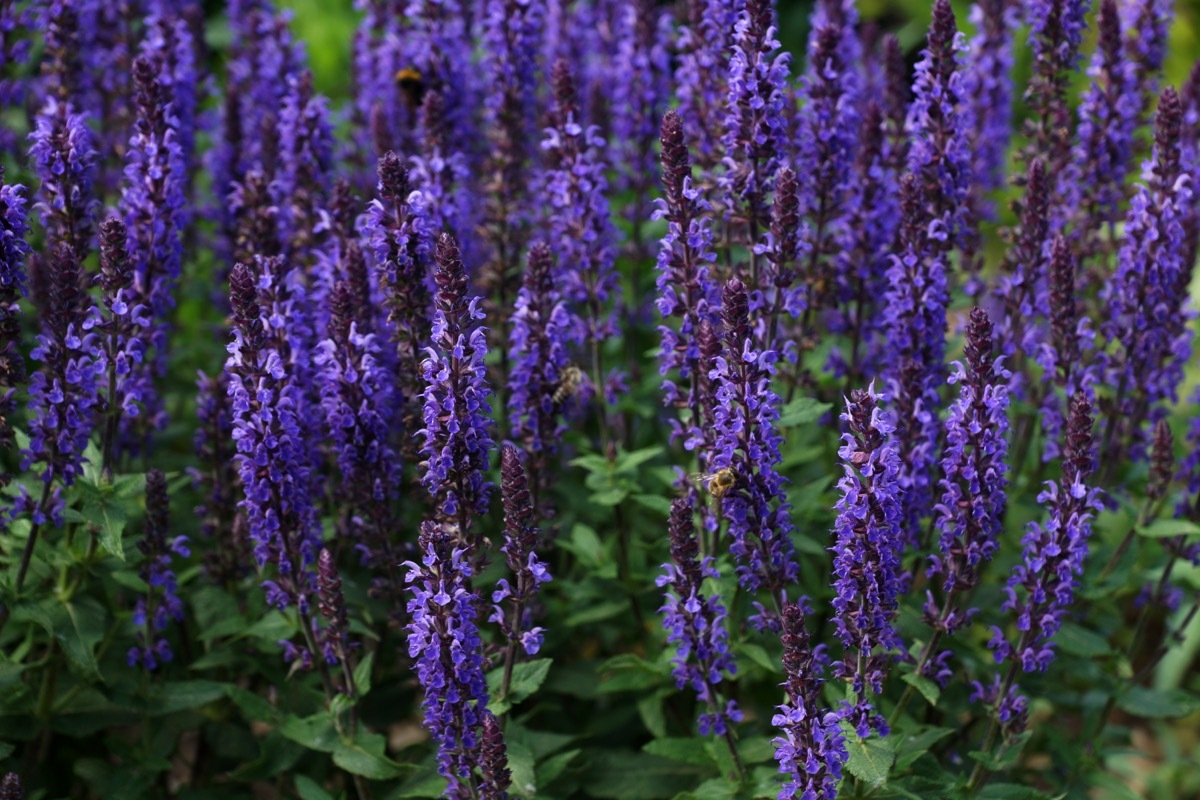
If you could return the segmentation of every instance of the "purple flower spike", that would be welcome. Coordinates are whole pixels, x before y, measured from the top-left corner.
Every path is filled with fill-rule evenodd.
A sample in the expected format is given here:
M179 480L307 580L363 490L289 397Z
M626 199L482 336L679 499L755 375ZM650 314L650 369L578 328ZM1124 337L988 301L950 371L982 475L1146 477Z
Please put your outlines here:
M36 116L34 130L29 137L32 144L29 155L41 183L35 205L50 244L62 243L69 245L79 254L86 254L90 249L97 203L93 190L98 156L86 115L78 113L68 101L60 101L50 98Z
M480 750L480 767L481 783L479 796L484 800L504 800L508 797L507 790L511 783L511 773L508 767L506 747L501 726L494 715L485 709L482 713L482 738Z
M1005 610L1015 613L1018 642L1014 648L1000 628L994 628L991 643L996 663L1015 658L1023 672L1044 671L1054 658L1053 640L1071 603L1088 551L1092 515L1100 509L1099 492L1085 483L1094 470L1091 404L1085 394L1079 393L1072 398L1065 440L1062 476L1058 482L1049 482L1037 500L1051 511L1047 523L1030 522L1023 540L1023 562L1015 567L1007 583Z
M10 772L0 777L0 800L26 800L26 793L20 778L18 774Z
M29 381L29 446L22 454L21 469L27 469L36 462L44 465L39 477L46 484L59 483L70 486L80 473L83 455L93 428L97 388L95 361L102 357L97 334L92 331L97 322L96 311L89 296L82 289L82 267L79 257L69 245L59 244L50 255L47 275L48 293L40 310L42 327L29 357L42 365Z
M872 729L885 736L889 730L886 722L869 701L869 693L880 694L889 664L902 647L894 627L901 587L900 556L903 549L900 461L891 438L894 423L878 405L882 397L871 389L853 391L841 417L847 427L839 453L845 472L838 485L842 496L836 506L838 514L834 529L833 561L835 598L832 602L837 632L845 650L843 659L833 665L839 677L851 682L857 701L843 710L842 717L850 721L860 737L866 738Z
M1144 458L1147 435L1143 422L1155 423L1167 413L1167 404L1173 401L1191 353L1191 336L1185 304L1193 265L1183 262L1187 251L1185 223L1192 213L1192 191L1187 177L1193 165L1183 163L1181 136L1183 111L1179 95L1169 86L1161 96L1155 130L1154 152L1127 215L1124 241L1118 255L1116 272L1103 292L1109 315L1100 332L1106 340L1118 342L1120 349L1109 365L1107 382L1116 388L1116 401L1107 424L1103 446L1106 459L1115 458L1124 450L1136 458Z
M512 647L519 643L527 655L534 655L540 650L543 639L543 629L532 625L535 600L541 584L552 580L546 563L540 560L536 552L539 536L534 520L535 510L529 488L528 480L516 449L510 445L504 445L501 457L501 491L504 510L505 543L502 547L508 567L515 579L515 585L506 579L500 578L492 595L493 613L489 620L497 624ZM512 610L507 616L499 603L507 600Z
M910 544L915 544L921 521L932 508L932 487L938 435L937 411L940 406L940 390L944 383L944 356L948 292L945 259L927 239L928 222L920 188L912 173L904 175L901 185L901 227L897 237L898 250L888 271L889 287L885 302L888 343L888 381L896 412L896 440L902 464L900 480L903 489L902 502L904 508L903 539Z
M346 663L352 647L349 635L349 618L340 577L332 556L328 549L322 548L317 560L317 586L318 610L327 623L321 635L321 642L324 658L328 664ZM354 686L344 686L343 691L348 694L353 694Z
M476 625L479 598L469 589L472 571L467 551L457 545L458 536L436 522L424 521L419 538L421 562L406 562L406 581L412 598L408 602L408 651L425 692L424 723L438 749L438 772L449 781L447 797L477 797L473 769L479 762L482 726L488 700L481 643Z
M592 388L584 385L581 370L571 362L568 353L569 343L578 339L572 328L576 323L569 313L555 284L552 252L544 242L538 241L531 246L523 286L518 294L510 321L509 415L512 422L512 435L529 455L535 493L539 493L548 485L551 456L559 449L559 441L567 427L559 418L582 406Z
M682 437L686 448L695 449L706 440L701 424L702 408L699 387L709 368L699 349L698 332L703 322L715 323L717 317L719 298L715 282L710 277L710 268L716 257L713 247L711 208L694 182L681 115L669 110L663 118L660 134L664 198L658 201L655 217L667 220L667 233L661 241L658 255L657 308L664 320L674 317L680 318L679 330L667 325L658 326L662 341L658 369L664 378L662 389L665 405L691 409L691 421L686 431L680 420L672 419L673 437Z
M805 611L800 603L787 603L783 608L781 619L786 700L772 719L772 725L782 730L782 735L773 740L780 773L787 776L778 797L782 800L836 800L837 788L848 754L837 714L820 706L822 663L811 644L811 638L805 627Z
M572 313L583 323L572 331L588 340L603 341L615 335L616 329L609 306L619 299L620 288L614 264L616 233L612 226L603 153L604 142L596 126L583 126L580 121L575 82L565 61L559 60L552 69L554 103L551 120L542 143L548 167L542 178L542 189L548 200L548 243L555 254L564 297Z
M1136 65L1122 54L1121 24L1116 0L1102 0L1097 18L1098 44L1088 70L1091 81L1081 99L1078 112L1078 133L1069 167L1060 177L1058 192L1062 199L1060 212L1074 216L1074 239L1079 241L1083 255L1096 255L1105 245L1104 241L1119 218L1120 208L1127 194L1126 179L1132 166L1135 150L1134 138L1141 110L1141 100L1138 94Z
M679 105L678 113L681 118L686 141L700 170L698 182L707 188L711 187L711 172L722 159L722 144L725 134L723 113L729 100L729 51L732 46L735 23L745 4L744 0L687 0L687 17L680 29L676 45L679 59L674 77Z
M1071 129L1067 92L1070 76L1076 69L1079 49L1086 27L1086 14L1092 0L1023 0L1023 18L1030 28L1030 38L1034 61L1034 70L1025 94L1026 102L1032 113L1027 129L1029 143L1026 153L1026 161L1036 157L1044 161L1049 175L1062 175L1070 160Z
M977 32L967 45L961 88L966 107L964 124L971 141L973 191L987 193L1003 187L1005 182L1004 169L1012 127L1012 100L1013 34L1019 23L1019 8L1005 0L981 0L971 6L969 20ZM991 217L990 209L983 205L984 217Z
M926 247L932 252L944 254L974 234L966 200L972 183L969 119L959 111L965 95L960 58L964 47L949 0L936 0L926 46L916 67L913 91L914 97L908 112L906 127L911 138L906 167L916 178L922 201L921 213Z
M480 543L479 536L470 533L472 519L486 513L492 486L484 478L492 445L489 397L492 393L486 378L487 330L476 322L484 317L477 297L469 297L467 276L457 245L447 233L441 233L436 245L434 278L437 288L428 356L422 363L424 428L416 433L422 437L422 483L435 501L439 516L445 523L457 523L460 539L473 551Z
M802 85L803 110L800 114L796 142L802 190L798 194L810 226L806 233L805 275L810 287L807 302L816 309L839 306L843 298L839 290L847 283L836 270L839 263L835 256L839 250L852 193L854 158L859 130L858 102L859 76L855 64L846 62L846 40L853 37L853 19L847 19L842 26L824 22L810 37L808 67ZM777 200L784 187L776 184Z
M692 502L685 498L674 498L671 505L669 528L671 562L663 565L664 573L656 579L657 586L666 588L664 605L660 608L669 643L677 645L672 670L678 689L690 685L706 709L698 718L700 735L724 735L743 717L734 702L722 705L719 688L726 676L736 675L737 667L729 648L725 622L726 610L718 595L705 595L701 586L706 577L715 580L720 578L712 557L699 558L699 545L694 528Z
M789 138L792 127L790 93L788 88L790 55L780 52L773 3L769 0L746 0L745 8L738 13L734 31L733 53L728 63L728 95L725 111L725 128L723 139L725 173L721 179L725 217L738 223L742 243L753 246L768 223L768 202L779 167L793 154Z
M183 250L182 232L185 225L187 168L168 94L169 86L161 80L163 64L147 56L139 56L134 63L137 116L128 151L121 205L128 234L128 251L134 274L133 299L151 315L151 323L142 335L144 352L153 354L135 366L131 380L146 411L133 429L131 417L124 417L127 442L132 443L140 436L166 425L166 414L155 384L166 372L170 328L168 320L176 303L175 293L181 274Z
M268 329L271 322L259 293L269 297L276 289L271 260L259 260L253 268L243 264L236 265L230 275L233 336L225 368L233 417L233 437L237 451L236 459L244 492L241 507L246 515L255 558L259 567L275 566L277 580L264 580L268 603L278 608L297 606L304 626L308 623L315 578L312 567L319 547L319 524L312 502L310 450L303 432L307 400L302 386L288 369L296 367L282 357L279 347L287 347ZM296 651L303 660L311 659L311 653Z
M170 537L169 501L165 474L153 468L146 475L146 515L143 538L137 545L145 558L139 574L149 587L148 595L139 599L133 614L134 621L138 628L137 645L129 650L127 659L130 666L142 665L147 671L154 671L160 665L172 660L173 654L163 633L171 620L181 622L184 616L184 605L177 593L176 576L171 567L172 555L186 557L190 555L185 536Z
M22 338L19 301L26 292L26 259L31 250L25 239L29 230L27 222L27 202L22 185L3 183L4 169L0 166L0 448L12 452L15 441L12 425L17 407L16 391L26 382L25 363L20 351ZM0 487L8 484L12 475L0 475Z
M790 535L792 528L782 477L778 472L782 438L775 425L779 415L780 399L769 386L776 358L773 351L756 349L751 325L746 287L735 277L726 284L722 298L722 317L724 321L724 353L713 358L708 377L715 382L713 421L715 441L705 467L712 472L731 469L735 483L720 499L732 539L730 549L736 560L739 584L751 593L765 587L773 601L773 610L761 609L749 619L756 629L778 629L777 611L782 604L786 588L797 579L798 568Z
M403 401L396 415L406 431L411 433L419 427L418 398L422 390L420 363L430 323L432 287L431 243L422 194L411 190L407 169L395 153L390 152L379 158L377 195L368 208L362 224L362 234L366 242L389 321L389 332L396 350L396 388ZM404 452L408 453L415 445L414 441Z
M369 308L363 309L349 280L338 280L330 296L330 317L326 338L318 344L312 360L320 386L320 404L326 436L338 466L344 488L340 494L340 531L354 540L367 562L384 577L396 578L394 566L397 562L388 543L392 523L389 502L400 477L400 462L391 445L391 425L394 412L394 376L374 331ZM395 580L389 582L398 590Z

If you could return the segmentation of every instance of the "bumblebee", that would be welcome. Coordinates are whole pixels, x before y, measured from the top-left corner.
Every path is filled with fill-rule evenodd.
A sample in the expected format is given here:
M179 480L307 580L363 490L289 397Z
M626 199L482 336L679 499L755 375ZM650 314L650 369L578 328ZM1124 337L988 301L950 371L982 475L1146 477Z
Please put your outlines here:
M576 364L570 364L562 370L559 382L552 397L552 402L557 406L561 406L569 399L579 392L583 384L585 376L582 370Z
M399 69L394 76L396 84L403 94L410 109L414 111L419 108L429 87L421 72L412 66Z
M696 482L705 484L708 492L716 499L720 499L727 495L736 485L738 478L736 471L732 468L726 467L711 473L702 473L691 476Z

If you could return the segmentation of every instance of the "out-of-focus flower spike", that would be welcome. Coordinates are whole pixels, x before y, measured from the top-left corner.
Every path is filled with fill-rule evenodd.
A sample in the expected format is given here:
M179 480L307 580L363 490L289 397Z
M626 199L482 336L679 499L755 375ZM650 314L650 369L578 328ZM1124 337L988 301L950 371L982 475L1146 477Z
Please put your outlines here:
M1006 0L982 0L972 5L969 20L976 29L976 34L968 43L964 61L962 89L966 107L964 115L972 146L972 189L987 193L1003 187L1005 183L1004 169L1012 127L1012 100L1013 34L1019 23L1019 8ZM986 205L980 205L983 218L991 218L992 213Z
M21 780L18 774L13 772L9 772L0 777L0 800L26 800L26 793Z
M1136 458L1144 458L1147 435L1143 422L1155 423L1165 415L1183 377L1183 367L1190 358L1192 338L1185 304L1193 266L1184 262L1188 244L1185 223L1194 212L1192 190L1188 178L1193 166L1184 163L1181 136L1183 109L1179 95L1170 86L1162 92L1156 121L1154 151L1126 217L1125 238L1118 255L1117 270L1102 293L1109 312L1101 331L1105 339L1118 343L1118 351L1108 365L1107 381L1115 388L1115 399L1106 424L1102 447L1107 462L1126 451Z
M552 579L547 566L536 554L540 536L534 520L536 511L527 476L516 449L511 445L504 445L501 455L501 490L504 512L505 543L502 547L508 568L515 580L499 579L492 594L493 612L489 621L496 623L507 640L506 672L510 671L519 646L529 656L539 653L543 640L543 629L533 625L535 605L540 585ZM506 601L512 611L506 612L499 604Z
M732 46L735 24L745 5L745 0L689 0L686 4L686 18L680 28L676 46L679 58L674 78L679 105L678 111L686 141L698 168L697 183L711 189L715 178L714 169L722 160L725 131L722 113L728 101L729 51Z
M1086 14L1092 0L1022 0L1023 21L1030 27L1030 38L1034 61L1033 73L1025 93L1026 103L1032 113L1026 128L1028 142L1025 152L1025 161L1042 158L1050 175L1062 175L1070 160L1071 128L1067 92L1070 74L1076 70L1079 50L1086 27Z
M27 222L27 202L22 185L4 182L4 171L0 166L0 451L11 453L16 442L12 421L16 419L17 392L26 382L26 367L21 351L22 337L19 301L27 293L26 261L31 249L26 240L29 230ZM13 476L0 473L0 488L9 484Z
M768 225L769 201L779 167L793 155L790 134L793 128L791 93L788 87L790 55L779 50L773 0L746 0L746 5L738 14L734 30L733 51L728 63L728 94L724 111L723 162L725 169L720 179L724 217L734 226L737 241L752 247ZM757 289L757 273L752 270L752 289Z
M178 594L176 577L171 565L173 555L184 557L189 555L186 536L170 536L169 505L166 478L161 470L153 469L146 473L146 513L142 540L137 544L144 558L140 573L149 588L148 594L140 598L134 610L133 619L138 628L137 645L129 650L127 659L130 666L139 665L152 672L162 664L172 660L173 654L163 633L171 621L183 621L184 605Z

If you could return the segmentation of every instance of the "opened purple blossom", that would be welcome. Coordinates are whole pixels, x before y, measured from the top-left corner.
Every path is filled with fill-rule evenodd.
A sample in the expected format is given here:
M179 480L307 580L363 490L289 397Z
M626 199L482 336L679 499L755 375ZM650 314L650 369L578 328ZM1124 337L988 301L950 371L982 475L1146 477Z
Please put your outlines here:
M718 596L705 594L701 585L706 578L716 580L720 578L711 556L700 557L693 519L693 505L688 499L677 498L672 501L669 524L671 562L663 565L664 573L656 579L656 584L667 589L661 611L668 642L676 646L672 672L678 689L690 686L705 709L699 716L698 723L700 735L725 735L732 725L742 719L742 714L733 700L723 705L720 694L721 683L738 672L736 662L729 649L725 607Z
M79 253L86 253L89 248L93 230L96 201L93 191L98 156L86 116L76 112L70 102L50 98L35 118L35 127L31 135L30 158L41 182L35 205L50 243L67 243Z
M27 290L26 260L31 250L26 240L29 230L27 222L27 202L22 185L4 182L4 172L0 167L0 448L11 450L15 442L12 424L17 407L16 393L26 380L25 364L20 349L22 337L19 302ZM0 474L0 485L7 485L12 476Z

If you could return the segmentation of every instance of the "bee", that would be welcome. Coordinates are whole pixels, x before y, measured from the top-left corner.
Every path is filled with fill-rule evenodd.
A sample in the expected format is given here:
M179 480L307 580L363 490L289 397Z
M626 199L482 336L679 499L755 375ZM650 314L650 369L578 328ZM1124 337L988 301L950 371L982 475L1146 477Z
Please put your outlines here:
M690 476L696 482L706 484L707 491L715 498L721 499L733 489L737 482L738 478L736 471L730 467L726 467L711 473L703 473Z
M559 382L552 397L552 402L557 406L561 406L570 398L577 394L581 388L585 378L583 371L576 364L568 364L561 373Z
M412 66L403 68L396 72L394 79L397 85L404 95L407 103L412 110L419 109L429 86L420 71Z

